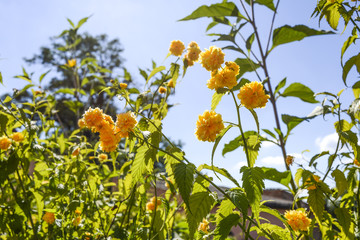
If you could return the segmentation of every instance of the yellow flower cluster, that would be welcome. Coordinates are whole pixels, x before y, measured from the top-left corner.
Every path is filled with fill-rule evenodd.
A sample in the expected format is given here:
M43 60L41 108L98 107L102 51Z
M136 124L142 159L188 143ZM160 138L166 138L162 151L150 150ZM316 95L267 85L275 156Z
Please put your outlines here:
M24 139L24 135L20 132L16 132L12 134L11 133L10 138L16 142L22 142Z
M307 216L307 215L304 211L298 210L291 210L285 212L285 217L287 220L287 222L291 227L294 231L307 231L311 221Z
M108 155L103 153L102 153L98 155L98 158L101 163L107 160L108 159Z
M125 83L121 83L119 84L121 89L126 89L128 85Z
M74 226L78 226L80 224L81 220L81 215L80 217L81 211L77 209L76 208L75 213L76 217L74 218L72 223L73 223Z
M317 188L317 184L315 184L321 181L319 176L317 175L312 175L312 176L308 178L305 182L305 186L307 186L307 190L315 190Z
M177 56L181 56L185 48L185 46L183 42L179 40L173 40L170 45L170 46L169 50L172 55Z
M199 231L204 231L202 232L208 233L209 226L209 222L205 219L203 219L203 220L200 224L198 228Z
M195 134L200 141L207 141L211 142L215 141L216 136L224 129L224 126L221 115L212 110L210 111L206 110L203 114L204 115L199 115L199 117L196 124L197 126L195 133Z
M46 212L43 217L42 219L49 224L53 224L55 221L55 214L50 212Z
M209 49L205 49L206 51L200 53L201 62L202 66L207 70L212 72L213 71L218 70L224 62L224 58L225 54L222 52L221 48L219 48L215 46L211 46Z
M128 137L129 131L133 130L137 123L136 119L133 113L129 112L120 114L117 115L117 119L115 124L111 116L104 114L101 109L97 108L93 109L90 107L84 114L82 119L80 119L78 123L80 128L86 127L91 129L92 131L100 133L100 146L103 151L109 152L114 151L117 147L122 137Z
M10 148L11 144L11 139L7 138L9 137L3 136L1 137L0 138L0 149L3 150L8 150Z
M167 92L167 89L166 88L161 86L161 88L160 86L158 92L161 94L163 94Z
M240 94L239 92L238 97L240 100L242 105L249 109L260 108L265 107L266 104L269 98L269 95L265 94L265 91L263 86L262 83L258 82L253 82L245 84L240 90Z
M194 62L198 61L201 51L197 43L193 41L190 43L187 48L187 52L184 56L188 63L188 66L193 66L194 64Z
M210 80L208 80L207 85L209 89L213 89L218 90L219 88L223 88L226 87L230 89L231 89L238 84L237 83L236 77L239 73L240 67L234 62L225 62L225 67L218 71L217 70L212 72Z
M146 204L146 208L148 211L152 211L156 209L157 207L161 205L161 203L162 203L160 199L155 197L152 197L150 201Z

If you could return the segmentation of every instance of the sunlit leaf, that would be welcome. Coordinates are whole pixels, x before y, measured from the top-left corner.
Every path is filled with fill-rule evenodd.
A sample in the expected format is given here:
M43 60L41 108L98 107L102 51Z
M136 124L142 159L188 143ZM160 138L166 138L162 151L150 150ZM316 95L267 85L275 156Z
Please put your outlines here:
M314 93L310 88L300 83L292 83L287 87L281 95L281 96L286 97L293 96L291 97L296 97L302 100L303 101L311 103L318 103L318 102L315 98Z
M173 169L175 182L179 189L179 191L185 203L190 209L190 211L193 211L189 203L190 194L192 190L193 186L195 170L195 166L192 164L187 164L183 162L182 162L175 164Z
M344 174L341 170L337 169L336 169L330 174L335 178L336 186L336 187L338 191L338 196L341 196L346 190L348 186L348 184Z
M306 37L320 35L329 34L333 34L333 32L329 31L321 31L313 29L310 28L304 25L297 25L293 27L288 25L286 25L281 27L273 30L273 39L272 37L273 44L272 49L279 45L289 43L295 41L299 41Z
M216 240L226 240L233 226L236 226L240 219L240 218L239 214L232 213L224 218L217 224L215 229L213 233L213 239Z
M280 172L274 168L261 167L264 173L264 178L269 180L274 181L283 185L289 188L289 185L291 181L291 172L289 171Z

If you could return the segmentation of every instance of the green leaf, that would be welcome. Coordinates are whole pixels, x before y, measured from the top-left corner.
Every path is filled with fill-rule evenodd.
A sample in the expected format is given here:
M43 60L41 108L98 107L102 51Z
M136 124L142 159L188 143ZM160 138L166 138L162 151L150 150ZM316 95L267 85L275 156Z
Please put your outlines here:
M255 38L255 34L253 32L246 41L246 47L248 51L249 52L250 52L252 44Z
M306 37L320 35L328 34L332 34L335 32L327 31L320 31L313 29L310 28L304 25L297 25L293 27L292 27L288 25L285 25L281 27L273 30L273 39L272 37L273 44L272 49L279 45L289 43L295 41L299 41Z
M17 154L17 152L13 152L7 160L0 161L0 173L1 171L0 178L0 185L6 180L8 176L16 170L19 164L20 160L20 159Z
M314 93L310 88L300 83L292 83L287 87L281 95L281 96L286 97L292 96L293 97L297 97L303 101L305 102L314 103L318 103L318 102L315 98Z
M344 174L341 170L337 169L335 169L332 173L331 175L335 178L336 186L336 187L338 191L338 196L341 196L346 190L348 186L348 184L346 178Z
M291 181L291 172L289 171L280 172L274 168L271 168L263 167L261 168L264 173L264 178L269 180L274 181L283 185L289 188L289 185Z
M275 96L277 92L278 93L280 90L281 89L286 85L286 79L288 78L284 78L283 80L278 83L278 84L275 88L274 94Z
M222 200L217 210L215 216L217 225L223 219L234 212L234 208L236 208L236 207L232 202L232 201L228 199L223 199L225 200Z
M41 75L39 79L39 83L41 83L43 79L51 70L52 69L49 70Z
M249 59L245 58L237 58L234 62L240 66L240 71L238 76L237 77L239 78L247 72L251 72L256 70L256 69L260 67L260 65L256 63Z
M146 83L147 84L150 79L157 73L166 69L165 66L160 66L156 68L152 70L152 71L148 77Z
M233 178L229 172L225 169L223 168L219 168L215 166L210 166L206 164L203 164L199 166L197 170L200 172L201 170L206 169L214 171L222 175L233 182L236 186L240 187L238 183L235 178Z
M215 229L213 233L213 240L226 240L233 226L236 226L240 219L241 219L239 215L234 213L229 215L224 218L217 224Z
M320 153L313 156L310 161L309 164L310 167L314 162L315 160L325 155L328 155L329 153L329 151L324 151Z
M211 110L215 110L217 106L220 102L225 93L221 93L215 92L212 97L211 104Z
M318 219L319 222L321 222L325 205L325 198L324 194L322 190L318 188L315 188L317 189L307 191L309 194L308 199L308 203L311 209L314 214Z
M191 191L192 191L194 179L195 170L195 166L192 164L187 164L183 162L174 165L174 176L175 182L179 189L179 191L185 203L190 209L190 211L194 211L193 210L189 204L190 204L189 200Z
M132 178L132 187L136 183L141 179L143 174L146 169L147 163L149 159L150 155L146 154L149 149L146 144L144 144L138 148L131 168Z
M1 72L0 73L0 82L3 86L3 78Z
M357 55L356 55L347 60L347 61L343 67L343 69L342 78L345 85L347 86L346 81L347 76L349 72L353 67L354 65L355 67L360 56L360 54L359 54Z
M338 221L341 226L342 230L345 234L347 238L345 239L354 239L354 235L353 231L350 231L351 227L351 224L352 216L348 208L336 208L334 211Z
M325 15L325 17L330 26L335 30L337 30L337 28L339 21L340 17L339 8L338 10L339 6L337 3L333 3L335 4L330 4L325 7L322 11L322 15Z
M171 63L170 73L170 77L171 76L174 83L174 86L176 86L176 83L179 76L180 66L179 64Z
M186 215L189 228L189 231L190 239L192 239L198 227L200 222L207 216L212 208L214 202L214 198L207 191L205 192L198 192L191 195L189 199L189 204L187 208L186 206Z
M229 16L240 17L244 18L240 13L238 9L234 3L230 2L225 2L221 3L213 4L209 6L203 5L198 8L188 16L184 18L179 20L180 21L184 21L197 19L203 17L222 17Z
M254 0L254 3L266 6L267 7L271 10L275 11L275 7L273 1L274 0ZM250 0L246 0L247 3L250 4Z
M232 126L233 125L229 125L219 133L216 138L215 141L212 151L211 160L211 165L213 165L213 161L215 152L218 145L220 141L225 134Z
M166 151L174 156L171 156L168 154L165 155L165 168L168 175L168 176L172 176L173 174L173 166L178 163L184 159L184 152L181 151L181 149L174 147L169 149Z
M341 50L341 61L342 63L344 53L345 53L349 46L355 42L355 41L358 37L357 33L356 32L356 27L353 32L353 35L351 36L345 41Z
M293 128L294 128L303 121L307 119L303 118L302 118L285 114L282 114L281 117L282 117L282 121L287 125L287 133L286 135L288 136Z
M0 136L2 136L6 129L6 127L8 120L9 120L7 116L3 114L0 114Z
M242 189L238 188L234 188L227 191L227 193L231 201L236 207L238 209L242 212L242 214L246 215L248 214L249 202L245 194Z
M264 179L264 173L262 169L258 167L247 167L245 166L241 168L240 172L243 173L242 178L243 183L243 187L246 193L250 205L256 219L260 218L259 217L260 209L260 202L262 198L263 189L265 188Z
M265 236L265 233L262 232L265 231L271 236L271 239L278 240L287 240L292 239L292 237L288 228L285 228L285 229L277 225L272 224L268 223L262 223L261 225L261 229L257 228L256 229L256 230L260 237L261 236ZM268 236L267 237L268 239Z
M86 18L82 18L81 21L80 19L76 27L74 28L76 29L80 28L89 18L90 17L84 17Z

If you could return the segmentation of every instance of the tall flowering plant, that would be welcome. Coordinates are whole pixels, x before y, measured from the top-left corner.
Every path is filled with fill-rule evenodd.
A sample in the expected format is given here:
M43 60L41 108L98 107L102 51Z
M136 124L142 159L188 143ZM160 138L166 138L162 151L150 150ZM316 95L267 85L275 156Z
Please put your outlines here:
M186 46L180 39L170 42L168 59L174 60L167 66L158 66L154 61L151 69L139 69L144 79L145 92L130 86L131 78L127 71L113 79L104 79L102 73L111 71L98 66L97 59L88 59L78 62L74 59L66 60L62 66L76 81L76 88L65 92L76 96L76 101L68 104L80 117L76 129L68 135L54 120L56 116L56 98L37 86L47 74L42 75L37 83L25 70L20 78L30 82L23 90L32 89L32 101L19 105L13 104L18 92L1 100L0 124L0 236L4 239L180 239L226 239L234 228L239 228L243 239L314 239L316 231L325 239L357 239L359 235L359 179L358 136L355 130L359 125L359 82L353 84L354 100L348 109L343 108L340 99L342 91L336 94L327 92L316 94L302 83L287 84L287 80L278 81L269 75L268 56L280 45L300 40L306 37L330 34L334 32L316 30L303 25L275 27L275 23L280 1L241 1L237 3L224 1L216 4L201 6L182 21L207 17L212 19L208 29L218 24L229 24L229 34L212 34L220 41L227 41L231 44L223 48L211 46L202 49L194 40ZM207 141L214 144L210 162L196 166L188 160L181 148L164 134L162 123L170 107L168 100L178 85L178 78L197 62L210 74L205 85L212 91L211 108L206 110L194 121L195 135L199 141ZM326 151L313 155L306 169L287 153L287 141L293 130L302 122L326 114L336 116L335 128L338 138L336 150L333 154ZM358 11L357 1L324 1L317 2L313 17L324 18L335 31L341 18L347 27L352 24L353 30L342 49L342 60L357 38L358 27L356 15ZM247 161L241 169L241 181L233 177L227 170L214 164L214 154L224 136L235 129L239 135L222 149L224 154L242 148ZM112 117L105 107L90 107L80 112L81 87L93 81L100 86L97 90L122 101L125 107ZM262 198L266 180L278 182L294 197L292 208L283 213L267 207ZM333 99L329 103L324 100L308 117L281 114L276 101L285 97L295 97L304 102L318 104L316 97L323 95ZM280 147L286 171L259 166L256 159L264 141L269 141ZM261 41L255 18L258 5L266 6L271 16L270 34L265 42ZM217 107L225 96L233 100L236 123L226 121ZM264 108L273 108L274 130L262 129L258 114ZM204 169L212 171L216 177L229 179L235 187L225 190L214 183L212 178L203 173ZM349 58L343 66L343 82L347 84L348 73L354 65L359 72L358 54ZM250 112L256 123L256 130L245 129L242 124L244 111ZM71 22L71 28L63 32L71 37L87 19L83 19L76 25ZM321 172L317 167L317 161L328 157L326 172ZM79 79L79 66L88 68L90 76ZM74 38L64 50L75 51L78 41ZM227 59L226 50L237 51L238 59ZM243 37L242 29L247 24L252 30L248 38ZM269 215L278 220L280 224L269 223ZM329 183L328 178L334 179L334 185Z

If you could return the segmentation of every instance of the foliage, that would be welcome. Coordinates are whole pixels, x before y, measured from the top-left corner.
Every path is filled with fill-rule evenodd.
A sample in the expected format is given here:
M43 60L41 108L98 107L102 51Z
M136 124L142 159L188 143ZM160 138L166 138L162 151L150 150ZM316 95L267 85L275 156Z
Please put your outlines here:
M189 59L189 51L183 57L176 51L175 61L166 66L157 66L154 61L151 69L139 70L144 79L145 91L123 83L129 83L130 76L128 72L117 78L110 77L117 66L111 55L106 57L104 66L95 56L80 57L81 47L87 40L76 32L87 19L83 19L76 25L69 20L71 27L60 35L67 43L54 50L60 58L54 60L54 53L44 53L40 56L50 63L61 63L58 70L69 79L75 79L75 86L66 88L53 80L54 94L36 90L34 78L24 70L18 77L30 83L24 88L1 100L0 125L0 232L5 239L169 239L177 237L184 239L226 239L234 227L240 228L245 239L255 239L260 236L270 239L314 239L314 232L319 229L324 239L356 239L360 236L359 215L359 150L358 143L360 82L353 83L354 100L348 108L344 108L341 99L343 91L314 93L311 88L301 83L287 83L287 77L277 83L269 74L268 56L283 44L293 43L311 36L325 36L334 32L313 29L303 25L275 27L275 20L280 1L262 0L240 0L239 3L225 1L215 4L201 6L182 21L206 17L213 19L207 30L221 23L230 29L228 34L214 33L215 40L229 43L223 50L235 51L241 56L233 61L225 63L227 70L216 70L223 62L224 54L220 48L211 48L200 55L200 63L205 59L212 79L226 83L220 88L216 88L210 107L214 110L225 96L234 99L236 123L223 121L226 125L216 132L216 138L203 138L214 142L211 165L205 163L197 167L187 159L185 153L163 133L162 123L171 105L168 100L180 77L197 61L199 56ZM336 151L332 153L327 151L315 154L306 167L296 163L287 153L287 141L293 130L303 122L330 113L336 120L334 128L338 136ZM79 122L80 128L65 129L55 118L57 107L56 102L64 93L71 96L65 104L79 119L88 106L106 109L104 102L98 105L82 98L88 93L94 100L102 96L105 102L117 97L125 104L125 111L132 111L139 123L125 134L115 151L105 152L101 146L117 137L120 131L118 121L105 114L82 120L93 124ZM335 32L342 18L345 28L353 28L342 49L343 82L347 86L349 72L355 66L359 74L358 55L352 56L343 64L346 51L354 45L359 30L357 2L320 0L312 15L320 21L324 18ZM241 183L225 169L214 165L213 157L224 135L236 130L240 134L224 146L222 155L241 148L245 154L248 165L241 168ZM293 195L293 210L283 214L267 207L262 198L266 179L282 184ZM270 141L281 149L286 170L282 172L277 169L255 166L263 141ZM296 97L304 104L319 104L309 116L293 116L279 111L277 101L287 97ZM271 16L270 34L265 42L260 40L255 15L260 4ZM272 107L275 121L274 130L262 129L257 113L263 107ZM214 183L212 178L203 173L203 169L211 170L219 178L227 178L237 187L225 190ZM248 110L256 123L256 129L243 129L241 114ZM214 123L208 124L211 119L203 116L202 134L213 134ZM239 91L254 91L247 99L251 104L243 105L235 95ZM28 90L32 92L28 101L19 106L15 104L18 95ZM95 133L105 125L112 131L100 133L101 143L90 141L86 134L98 139ZM316 165L324 158L328 159L325 173L320 172ZM281 227L274 224L264 217L266 212L281 221ZM253 30L245 38L240 31L246 24ZM153 165L163 160L165 172L159 172ZM227 85L226 81L236 76L237 86ZM176 41L176 50L184 49L182 41ZM304 202L308 203L308 209L298 209ZM297 164L296 174L292 172L291 164ZM82 60L79 64L70 60L75 57ZM300 228L293 224L305 219ZM46 77L46 73L39 78L38 85ZM96 86L86 88L93 80ZM325 95L324 101L316 100ZM262 98L259 105L256 97ZM242 77L246 74L251 81ZM74 55L66 55L68 50Z

